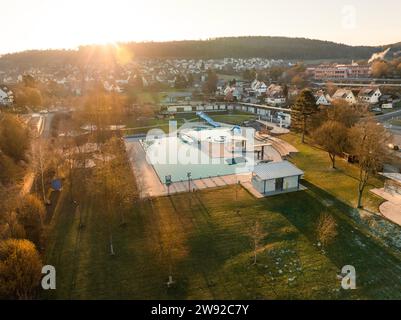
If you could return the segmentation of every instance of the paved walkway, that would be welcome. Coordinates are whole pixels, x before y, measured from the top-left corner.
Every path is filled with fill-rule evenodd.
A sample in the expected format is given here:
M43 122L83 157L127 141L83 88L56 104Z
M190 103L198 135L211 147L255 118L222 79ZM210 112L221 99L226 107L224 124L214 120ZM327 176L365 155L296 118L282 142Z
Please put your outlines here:
M261 199L259 198L264 198L264 195L261 193L255 188L254 187L251 182L245 182L241 184L246 189L247 189L249 193L250 193L256 198Z
M136 178L137 183L139 187L140 198L144 198L167 194L167 191L165 187L160 181L156 173L151 165L147 162L146 158L146 154L142 146L139 141L126 141L126 149L128 153L131 164L132 169Z
M285 134L290 132L290 130L279 126L275 123L270 122L261 120L256 120L256 121L269 128L273 128L272 129L270 132L270 133L275 134Z
M372 189L371 192L386 200L388 200L387 201L380 205L379 209L381 214L388 219L401 226L401 195L397 194L391 194L387 192L385 192L384 188L380 188L382 189Z

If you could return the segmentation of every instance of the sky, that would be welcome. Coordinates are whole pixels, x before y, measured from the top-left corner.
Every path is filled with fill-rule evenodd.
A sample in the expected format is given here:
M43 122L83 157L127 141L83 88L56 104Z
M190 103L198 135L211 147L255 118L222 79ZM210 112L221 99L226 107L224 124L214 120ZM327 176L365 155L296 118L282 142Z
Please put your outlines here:
M199 39L204 39L225 36L239 36L254 35L300 37L332 41L354 45L374 45L387 44L401 41L401 0L333 0L329 1L313 0L245 0L85 0L0 0L0 21L2 28L0 46L0 54L31 49L74 48L84 44L99 44L130 41L157 41Z

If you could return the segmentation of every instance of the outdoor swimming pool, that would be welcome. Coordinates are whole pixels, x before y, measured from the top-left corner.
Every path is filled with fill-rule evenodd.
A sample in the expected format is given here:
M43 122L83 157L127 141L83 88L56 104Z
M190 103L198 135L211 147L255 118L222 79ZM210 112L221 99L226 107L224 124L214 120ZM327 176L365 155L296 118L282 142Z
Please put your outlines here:
M188 181L188 172L193 180L197 179L221 176L251 172L254 164L253 158L249 157L245 154L239 153L232 154L225 152L223 157L212 157L206 152L198 147L197 143L190 144L184 141L180 137L164 137L150 141L146 140L141 142L147 156L147 160L153 167L159 178L162 183L166 183L166 176L171 176L171 182Z

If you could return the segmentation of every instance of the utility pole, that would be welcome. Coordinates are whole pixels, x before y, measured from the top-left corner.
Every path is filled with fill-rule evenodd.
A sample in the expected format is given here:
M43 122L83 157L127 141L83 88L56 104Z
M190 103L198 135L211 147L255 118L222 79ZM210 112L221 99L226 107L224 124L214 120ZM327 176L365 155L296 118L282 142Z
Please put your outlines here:
M235 186L236 200L237 202L238 198L238 183L239 183L237 180L237 184Z
M191 172L189 172L187 173L188 181L188 189L190 193L191 191L191 187L190 183L191 179Z
M170 196L170 185L172 184L172 180L171 175L167 175L165 178L165 182L167 187L168 192L168 196Z

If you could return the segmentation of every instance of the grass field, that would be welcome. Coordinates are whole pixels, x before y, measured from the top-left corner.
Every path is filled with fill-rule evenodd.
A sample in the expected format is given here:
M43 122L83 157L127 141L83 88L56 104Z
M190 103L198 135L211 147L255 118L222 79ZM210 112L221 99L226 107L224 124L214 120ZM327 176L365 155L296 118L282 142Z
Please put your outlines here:
M332 169L330 160L327 152L307 144L302 144L299 136L292 133L281 137L296 147L300 151L291 160L300 168L305 171L305 179L328 192L339 199L354 207L357 205L359 169L354 165L348 163L343 159L337 157L336 164L337 169ZM366 209L377 212L379 206L384 200L376 196L369 191L371 188L383 187L383 180L377 177L372 177L368 185L365 190L363 197L363 204Z
M108 247L108 224L103 221L102 208L96 207L94 198L81 205L85 228L79 229L79 217L64 193L53 220L53 228L48 243L46 263L54 265L57 271L57 290L41 296L46 299L309 299L340 299L401 298L401 263L398 259L356 227L344 212L351 209L345 204L334 204L333 196L309 183L308 190L259 200L255 199L242 188L229 187L147 200L134 206L125 226L113 225L116 255L110 257ZM324 251L318 246L315 237L315 227L319 214L327 210L334 215L338 224L338 235L334 243ZM252 250L249 230L256 220L260 220L266 234L259 252L257 266L252 265ZM357 274L357 290L347 291L340 289L340 280L336 277L342 266L349 264L355 266ZM168 290L165 284L171 272L177 284Z
M130 121L128 118L127 123L128 123L127 127L132 129L129 129L124 131L125 135L141 134L145 134L149 132L150 130L155 129L159 129L167 133L169 132L169 120L165 119L150 119L142 120L139 122ZM177 119L177 124L178 128L183 125L185 121L182 119Z
M242 123L243 121L252 120L256 119L257 117L253 115L249 114L233 113L235 114L215 115L210 115L214 121L226 123L231 124L236 124L238 125Z
M70 202L67 187L63 192L51 223L45 262L55 266L57 271L57 290L41 295L46 299L401 299L401 254L393 248L384 246L372 237L363 226L358 225L350 216L356 202L357 168L339 159L337 171L330 169L330 160L324 151L301 143L298 136L290 134L283 137L302 151L290 160L306 171L304 184L308 190L256 200L244 189L233 186L157 198L136 203L126 218L127 222L123 227L116 221L112 226L116 256L109 256L108 230L109 224L105 222L103 208L98 208L96 199L89 196L80 206L85 228L79 229L80 218ZM333 243L323 250L316 239L316 225L319 217L322 212L328 212L336 218L338 234ZM266 234L258 254L258 264L253 266L250 230L255 221L260 221ZM337 276L344 264L356 267L357 289L348 291L340 289L340 281ZM382 201L366 191L364 203L373 210ZM171 273L176 284L171 288L167 288L166 283ZM374 178L370 181L370 187L383 185L381 180Z
M153 92L149 92L146 91L138 93L137 97L138 101L138 104L157 104L160 102L161 98L161 94L159 93Z
M133 116L132 117L128 117L123 121L127 128L133 128L124 132L128 135L143 133L147 133L149 130L158 128L162 130L166 133L168 133L169 123L169 119L158 119L152 118L137 120L137 117ZM220 113L216 114L212 113L208 114L216 121L230 124L241 124L243 121L255 119L256 117L252 115L244 113L234 112L230 114L222 114ZM175 119L177 122L178 128L183 125L187 121L200 121L198 117L193 113L189 113L187 114L180 114L176 115Z

